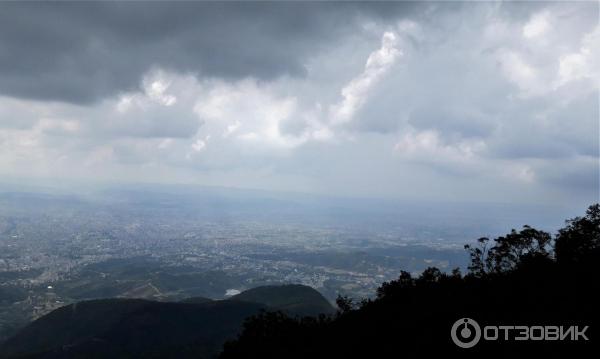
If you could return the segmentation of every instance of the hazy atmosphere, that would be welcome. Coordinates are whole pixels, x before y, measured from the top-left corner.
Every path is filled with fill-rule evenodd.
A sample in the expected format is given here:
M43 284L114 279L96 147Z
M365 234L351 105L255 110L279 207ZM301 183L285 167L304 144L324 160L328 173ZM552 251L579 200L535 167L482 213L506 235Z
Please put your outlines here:
M411 2L345 1L0 1L0 358L77 359L101 358L263 359L436 357L441 358L581 358L600 348L600 1L425 1Z
M35 181L48 185L74 180L180 183L334 194L345 196L534 203L582 207L599 196L599 51L598 2L459 3L221 3L137 4L108 2L88 4L67 3L43 4L3 3L0 18L0 171L5 182Z

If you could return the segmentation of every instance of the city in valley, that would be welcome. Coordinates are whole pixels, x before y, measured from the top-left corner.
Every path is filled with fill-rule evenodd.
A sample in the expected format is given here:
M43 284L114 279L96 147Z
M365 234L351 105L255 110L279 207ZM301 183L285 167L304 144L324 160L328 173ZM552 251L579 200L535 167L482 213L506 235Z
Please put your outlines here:
M61 306L87 299L122 297L171 301L200 296L215 299L221 299L260 285L289 283L302 284L315 288L333 303L338 295L360 299L369 298L382 283L396 278L401 270L418 273L428 267L436 267L448 271L458 268L464 271L468 257L462 246L481 236L500 233L510 226L518 226L519 213L529 208L514 208L514 217L500 217L493 210L506 212L504 205L489 206L484 213L474 204L459 212L449 210L450 204L425 203L421 204L230 189L158 186L139 190L135 187L113 188L76 193L50 194L35 191L13 192L9 186L0 195L0 294L0 335L5 338L27 323ZM560 214L541 210L538 220L544 225Z

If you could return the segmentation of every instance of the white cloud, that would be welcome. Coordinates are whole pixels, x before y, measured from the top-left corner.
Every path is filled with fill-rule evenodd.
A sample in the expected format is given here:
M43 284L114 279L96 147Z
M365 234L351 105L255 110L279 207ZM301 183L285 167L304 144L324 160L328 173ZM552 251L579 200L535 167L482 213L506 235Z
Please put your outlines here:
M191 147L194 151L199 152L203 150L206 146L206 142L203 140L201 139L197 139L191 146Z
M516 164L510 166L510 171L505 172L505 175L510 176L508 177L514 176L515 179L528 183L533 183L536 177L535 172L531 166L524 164Z
M480 140L462 140L455 143L445 143L438 132L432 130L420 131L408 130L400 139L396 144L394 150L402 157L414 161L438 163L448 162L455 163L471 161L477 158L485 149L485 143Z
M343 100L330 108L330 122L335 125L343 124L351 120L355 113L362 107L366 100L371 89L391 67L402 53L397 47L397 35L392 32L385 32L382 37L381 42L381 46L378 50L371 53L366 62L363 72L347 84L341 91Z
M45 118L41 118L34 127L34 131L43 131L41 132L54 131L63 132L65 133L74 134L80 130L80 125L79 121L70 119Z
M540 75L538 70L526 62L520 54L511 50L500 51L500 59L503 71L508 79L520 88L520 95L524 97L539 94L549 89L544 84L540 82Z
M533 184L537 179L535 169L527 161L517 160L503 160L491 161L487 155L488 147L483 140L461 140L451 143L442 139L439 133L435 131L422 131L408 130L395 145L394 151L397 156L405 160L416 164L428 166L439 172L484 181L500 178L510 183Z
M173 80L183 82L179 76L155 69L146 74L142 80L142 92L131 92L122 94L115 105L116 112L123 114L135 109L142 110L151 110L156 105L167 107L171 107L177 103L177 97L167 92L171 86Z
M545 34L549 30L551 26L550 17L550 13L547 11L542 11L542 12L534 14L527 23L523 26L522 33L525 38L530 39L536 38L541 36Z
M166 138L162 140L161 140L158 145L157 147L160 149L166 149L170 147L173 143L173 139L171 138Z
M232 134L241 126L241 122L237 120L233 123L228 125L223 133L223 137L227 137Z
M164 79L164 73L159 72L155 72L146 77L143 82L143 86L146 96L152 100L164 106L170 106L174 105L177 101L177 99L174 95L166 93L170 86L170 83Z
M201 95L194 108L199 117L206 121L205 132L222 134L221 137L229 138L235 131L236 135L232 138L240 138L259 146L269 146L285 148L292 148L301 144L307 139L302 136L294 136L283 134L280 128L281 123L297 113L298 109L296 99L290 96L281 96L273 93L268 86L261 86L254 80L249 79L233 83L215 82L205 85L209 89L207 93Z
M594 30L583 37L579 51L567 54L560 57L559 62L558 77L555 88L561 86L569 82L587 78L593 80L597 89L600 84L600 24Z

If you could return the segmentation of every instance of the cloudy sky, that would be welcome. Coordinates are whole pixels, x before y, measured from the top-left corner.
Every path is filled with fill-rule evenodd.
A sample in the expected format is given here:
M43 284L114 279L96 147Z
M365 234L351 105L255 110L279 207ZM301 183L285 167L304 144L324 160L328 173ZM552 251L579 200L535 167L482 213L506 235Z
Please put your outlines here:
M550 203L590 203L599 199L599 113L600 35L598 2L450 3L145 3L0 3L0 171L5 179L62 180L186 183L360 196Z

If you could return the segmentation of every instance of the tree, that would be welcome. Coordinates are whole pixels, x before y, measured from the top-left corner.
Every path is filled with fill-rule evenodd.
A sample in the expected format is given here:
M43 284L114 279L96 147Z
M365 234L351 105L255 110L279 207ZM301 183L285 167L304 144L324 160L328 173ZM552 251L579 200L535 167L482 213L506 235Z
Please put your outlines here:
M548 257L552 236L546 232L537 230L527 225L519 232L513 229L510 233L505 236L495 239L495 246L489 249L487 260L492 271L499 273L509 271L514 269L519 265L529 260Z
M336 303L342 314L347 313L355 309L355 304L352 298L350 298L347 296L338 295L337 300L336 298Z
M567 226L559 231L555 243L555 254L558 262L577 262L594 253L599 251L600 245L600 204L594 204L588 208L584 217L577 217L566 221Z
M478 277L491 273L504 273L514 270L518 266L533 260L550 258L551 242L552 238L550 234L525 225L522 230L518 232L514 229L508 234L494 239L492 247L489 247L490 238L484 237L477 239L479 247L473 247L470 245L465 245L465 249L469 252L471 262L468 268L471 275Z
M428 267L423 271L421 275L417 280L418 283L438 283L441 279L443 276L442 272L437 268L435 267Z
M463 247L467 250L469 254L471 262L468 267L469 273L474 276L480 277L486 274L490 269L486 267L488 250L489 238L485 237L482 237L477 240L478 247L473 247L467 244Z
M396 292L400 290L414 286L415 282L410 273L406 271L401 271L399 278L395 280L388 282L384 282L377 290L377 297L382 298L388 296L390 296Z

